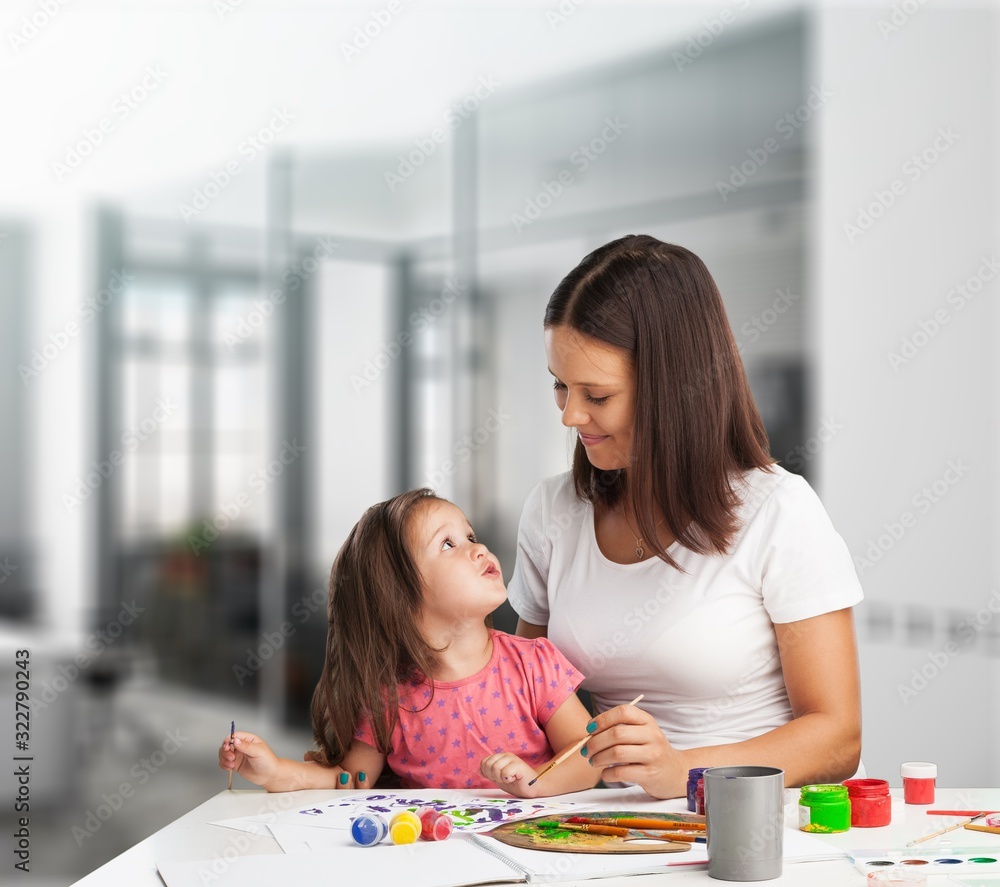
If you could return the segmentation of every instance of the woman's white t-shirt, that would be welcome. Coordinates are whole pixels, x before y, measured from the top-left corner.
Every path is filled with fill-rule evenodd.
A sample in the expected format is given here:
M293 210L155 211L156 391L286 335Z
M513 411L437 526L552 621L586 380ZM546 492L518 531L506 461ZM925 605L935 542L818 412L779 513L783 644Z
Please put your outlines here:
M547 636L587 677L582 687L590 692L599 712L645 694L641 707L656 718L671 744L680 749L737 742L757 736L791 720L792 714L783 677L773 624L798 621L858 604L864 598L851 556L814 491L804 479L774 465L772 472L756 469L745 473L738 515L740 526L727 555L701 555L675 544L667 550L683 569L682 573L654 556L633 564L618 564L604 557L596 542L593 505L577 498L570 473L546 479L527 494L519 526L517 559L508 589L513 608L525 622L548 626Z

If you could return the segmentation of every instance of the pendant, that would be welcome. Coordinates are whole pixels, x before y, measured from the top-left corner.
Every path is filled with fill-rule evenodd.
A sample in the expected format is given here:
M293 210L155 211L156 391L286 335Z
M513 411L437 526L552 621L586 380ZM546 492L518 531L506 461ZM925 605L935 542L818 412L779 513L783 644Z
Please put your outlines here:
M641 544L641 539L640 542L636 547L635 552L637 560L642 560L644 556L644 550Z

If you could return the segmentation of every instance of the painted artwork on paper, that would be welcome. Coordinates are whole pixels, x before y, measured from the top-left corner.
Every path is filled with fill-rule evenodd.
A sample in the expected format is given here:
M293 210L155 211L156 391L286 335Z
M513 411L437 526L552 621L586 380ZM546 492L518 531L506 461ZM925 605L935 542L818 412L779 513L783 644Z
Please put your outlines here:
M570 802L552 802L545 799L526 800L512 797L476 797L460 800L449 796L449 792L419 791L354 793L319 805L301 809L296 816L302 824L348 828L355 817L366 814L392 815L403 810L415 810L421 807L429 807L451 818L455 829L461 831L478 831L488 829L504 823L571 810L578 806Z

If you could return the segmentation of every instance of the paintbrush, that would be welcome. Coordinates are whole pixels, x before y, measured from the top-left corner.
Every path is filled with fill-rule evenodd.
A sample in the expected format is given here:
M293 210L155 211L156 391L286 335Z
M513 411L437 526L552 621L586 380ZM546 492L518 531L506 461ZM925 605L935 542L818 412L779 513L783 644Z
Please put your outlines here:
M568 748L558 756L546 767L531 780L527 783L530 787L539 779L559 764L566 760L573 754L577 752L585 745L593 734L588 734ZM640 694L628 705L634 705L644 698L644 694Z
M234 749L234 744L235 722L231 720L231 730L230 745L231 749ZM228 790L232 790L233 769L230 769L228 775Z
M566 821L538 821L534 824L545 831L563 829L569 831L575 831L621 837L628 837L629 835L654 838L658 840L693 843L706 840L701 835L668 833L651 835L641 830L597 824L570 823Z
M994 834L1000 834L1000 827L978 825L970 823L966 823L964 826L965 829Z
M968 817L977 816L983 813L995 813L1000 811L985 810L928 810L925 812L929 815L952 816L957 816Z
M638 830L642 836L654 838L660 840L685 843L706 843L706 837L703 835L696 835L689 833L660 832L656 834L651 834L644 830Z
M591 823L624 826L633 828L657 830L689 829L695 831L705 831L706 827L704 822L690 822L670 820L629 817L595 817L573 816L565 821L572 823Z
M988 814L984 812L967 820L937 831L914 840L907 843L906 846L909 847L959 828L966 827L971 823Z
M535 824L538 828L546 830L564 829L570 831L587 832L597 834L610 835L624 837L628 835L631 830L627 828L596 824L571 824L566 822L552 821L537 821Z

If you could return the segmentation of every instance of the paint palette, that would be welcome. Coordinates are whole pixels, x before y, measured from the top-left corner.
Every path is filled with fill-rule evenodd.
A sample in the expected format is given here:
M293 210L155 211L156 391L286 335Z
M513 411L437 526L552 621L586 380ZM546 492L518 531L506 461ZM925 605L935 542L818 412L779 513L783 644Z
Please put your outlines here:
M609 854L676 853L691 850L692 844L655 839L655 831L645 836L637 829L634 836L607 835L559 828L552 826L582 814L567 813L505 823L488 832L489 836L507 845L521 848L562 852ZM673 822L705 823L705 816L688 813L669 813L612 811L589 811L581 816L594 819L635 817Z
M949 847L948 849L926 850L867 851L853 855L856 868L864 874L876 871L906 871L928 875L974 875L993 878L1000 877L1000 853L982 849L964 850Z

